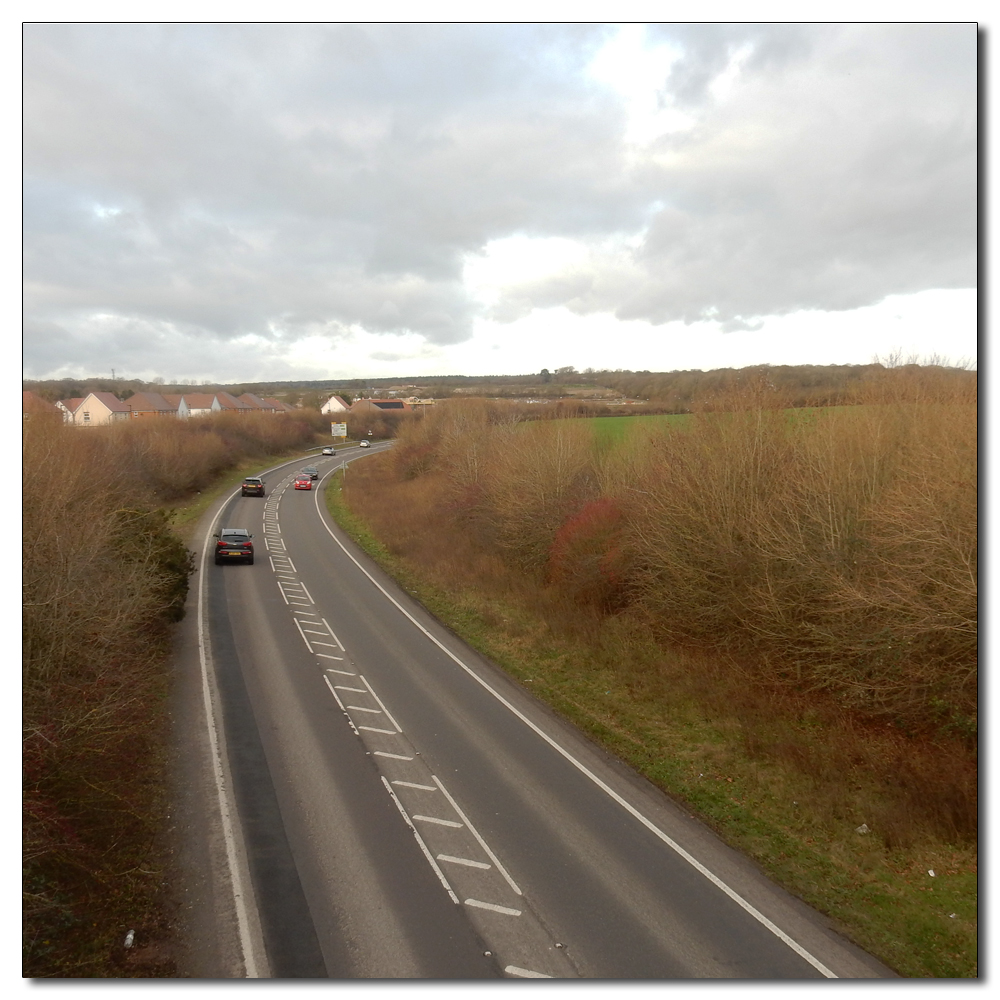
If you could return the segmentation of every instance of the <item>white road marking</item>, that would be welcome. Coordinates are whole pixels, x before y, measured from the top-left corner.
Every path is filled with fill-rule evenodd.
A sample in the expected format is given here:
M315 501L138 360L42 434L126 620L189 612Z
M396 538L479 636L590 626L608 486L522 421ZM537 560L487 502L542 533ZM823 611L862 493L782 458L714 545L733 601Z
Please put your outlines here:
M402 732L402 729L389 712L385 705L374 691L364 675L360 675L361 680L365 685L372 696L381 707L384 713L389 719L395 727L398 732Z
M327 643L313 640L313 644L319 646L324 646L332 648L338 648L340 647L332 643ZM325 633L317 633L320 634L327 634Z
M323 623L329 631L331 635L337 643L342 651L345 651L345 648L328 623L325 618L322 618Z
M348 709L359 711L371 714L383 714L380 710L351 705L347 705Z
M454 821L421 815L414 815L412 819L429 822L433 824L445 826L453 828L461 828L463 824Z
M368 693L363 689L359 689L351 687L340 685L335 685L336 689L342 691L347 691L355 693Z
M310 629L305 629L302 631L308 632L311 634L318 634L327 635L328 633L321 631L314 630ZM330 644L323 644L326 645L332 645Z
M456 905L460 902L452 889L440 867L435 860L395 794L386 778L382 775L381 780L413 834L425 856L452 900Z
M473 867L481 869L490 869L492 866L486 863L476 861L442 854L437 855L438 860L459 864L464 866Z
M333 656L329 654L324 654L313 651L313 655L318 657L327 658L342 662L344 658L342 657ZM353 673L351 676L355 676Z
M360 737L358 730L344 708L343 704L330 683L329 679L325 676L323 678L331 692L344 714L355 735Z
M396 754L380 751L374 751L373 755L399 760L412 761L413 757Z
M471 906L509 915L516 916L522 915L522 911L492 903L477 900L472 898L464 900L465 904Z
M357 676L354 673L341 670L338 670L334 668L326 668L326 672L334 673L347 676ZM316 654L319 655L324 655L322 654Z
M362 730L383 734L390 735L398 735L397 732L388 730L380 729L364 726L357 727Z
M554 978L546 974L520 968L512 965L507 965L504 971L510 975L522 978Z
M502 864L476 829L441 782L436 775L432 775L432 779L448 800L467 827L471 831L487 854L491 859L515 893L519 895L524 895Z
M423 790L437 791L436 787L400 780L393 780L390 784Z
M327 523L319 506L318 491L314 499L320 522L341 550L393 605L435 645L530 729L659 839L723 892L753 918L827 978L839 978L836 974L700 862L570 753L482 678L397 601L342 543Z
M313 651L308 639L307 639L303 630L301 626L296 619L293 618L293 621L300 632L305 643L311 654Z

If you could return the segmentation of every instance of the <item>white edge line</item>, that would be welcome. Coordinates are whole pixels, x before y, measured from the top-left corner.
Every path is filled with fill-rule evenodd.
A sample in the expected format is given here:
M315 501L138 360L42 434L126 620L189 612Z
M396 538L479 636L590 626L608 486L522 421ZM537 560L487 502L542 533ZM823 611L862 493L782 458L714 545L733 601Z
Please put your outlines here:
M463 820L468 828L473 834L516 894L523 895L523 893L475 827L464 813L436 775L431 774L432 779L448 800L457 813Z
M406 812L384 774L381 779L393 801L413 834L425 856L455 905L459 905L459 899L452 889L440 867L435 860L418 832Z
M394 718L390 713L382 701L374 691L364 675L358 675L368 690L368 691L380 706L387 717L396 728L397 732L402 733L402 729Z
M210 681L209 653L206 645L205 602L207 554L214 528L226 504L237 495L238 489L226 499L208 527L202 552L198 596L198 640L201 670L203 698L206 716L214 776L218 795L221 823L231 886L233 891L239 938L246 978L254 979L262 977L254 947L254 940L250 928L249 900L253 899L252 883L244 881L242 868L238 861L234 818L235 804L231 810L225 790L225 771L222 759L222 749L217 728Z
M319 506L319 490L313 498L321 523L334 541L350 559L393 605L450 658L502 704L562 756L661 840L785 944L827 978L839 977L671 838L553 739L492 687L407 611L372 575L344 545L328 525ZM331 470L323 480L336 470Z

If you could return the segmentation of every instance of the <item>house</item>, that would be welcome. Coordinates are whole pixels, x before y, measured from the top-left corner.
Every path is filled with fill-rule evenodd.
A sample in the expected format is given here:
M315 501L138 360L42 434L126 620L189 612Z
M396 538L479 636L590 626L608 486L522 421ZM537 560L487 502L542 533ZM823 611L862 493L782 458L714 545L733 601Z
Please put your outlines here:
M131 418L139 418L164 416L178 417L179 396L176 402L172 402L164 395L153 392L137 392L123 401L129 409Z
M75 422L75 415L77 410L85 397L75 397L69 399L57 401L55 405L59 408L63 415L64 422L71 424Z
M398 399L361 399L355 401L350 408L351 413L364 412L371 413L380 411L391 412L397 412L408 411L412 409L410 405Z
M264 399L252 393L248 392L236 398L240 401L262 412L273 413L282 412L281 409L272 402Z
M256 407L240 400L225 391L219 391L215 397L222 412L236 412L244 415L255 411Z
M268 403L274 406L278 412L293 412L295 408L287 403L275 398L268 397L264 399L264 402Z
M101 426L129 419L130 412L127 406L112 393L102 392L92 392L81 400L77 406L71 410L67 404L74 401L62 401L65 410L73 415L72 423L76 426L82 427L93 426Z
M341 396L333 395L320 407L320 412L326 414L344 412L348 411L351 407Z
M178 418L185 419L190 417L211 415L222 410L214 394L202 393L190 393L178 397ZM170 396L166 398L174 398Z
M39 418L63 421L65 412L59 407L43 399L30 391L22 391L22 419L26 421L32 418Z

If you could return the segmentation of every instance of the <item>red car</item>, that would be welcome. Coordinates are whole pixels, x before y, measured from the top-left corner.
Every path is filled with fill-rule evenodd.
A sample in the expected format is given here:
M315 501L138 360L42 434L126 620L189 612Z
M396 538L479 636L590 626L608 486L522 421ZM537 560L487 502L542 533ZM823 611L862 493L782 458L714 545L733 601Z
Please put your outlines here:
M302 489L307 490L311 490L312 486L312 480L310 475L306 474L301 474L294 480L294 488L297 490Z

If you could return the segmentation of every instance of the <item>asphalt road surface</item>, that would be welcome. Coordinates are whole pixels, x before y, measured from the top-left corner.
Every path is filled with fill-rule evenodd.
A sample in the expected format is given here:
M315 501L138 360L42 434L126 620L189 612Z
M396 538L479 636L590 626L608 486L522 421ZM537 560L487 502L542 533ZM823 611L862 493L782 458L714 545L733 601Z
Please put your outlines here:
M197 641L205 710L197 743L207 747L198 822L215 873L205 895L224 976L274 978L454 978L745 979L879 978L894 973L834 933L827 920L783 891L645 780L598 748L450 633L377 568L331 523L322 501L322 483L343 461L368 454L351 448L333 458L310 459L322 476L311 491L294 490L291 482L306 460L265 473L266 497L228 497L201 541L206 556L194 581L198 613L191 630L191 656ZM254 533L255 564L214 566L211 532L240 526Z

